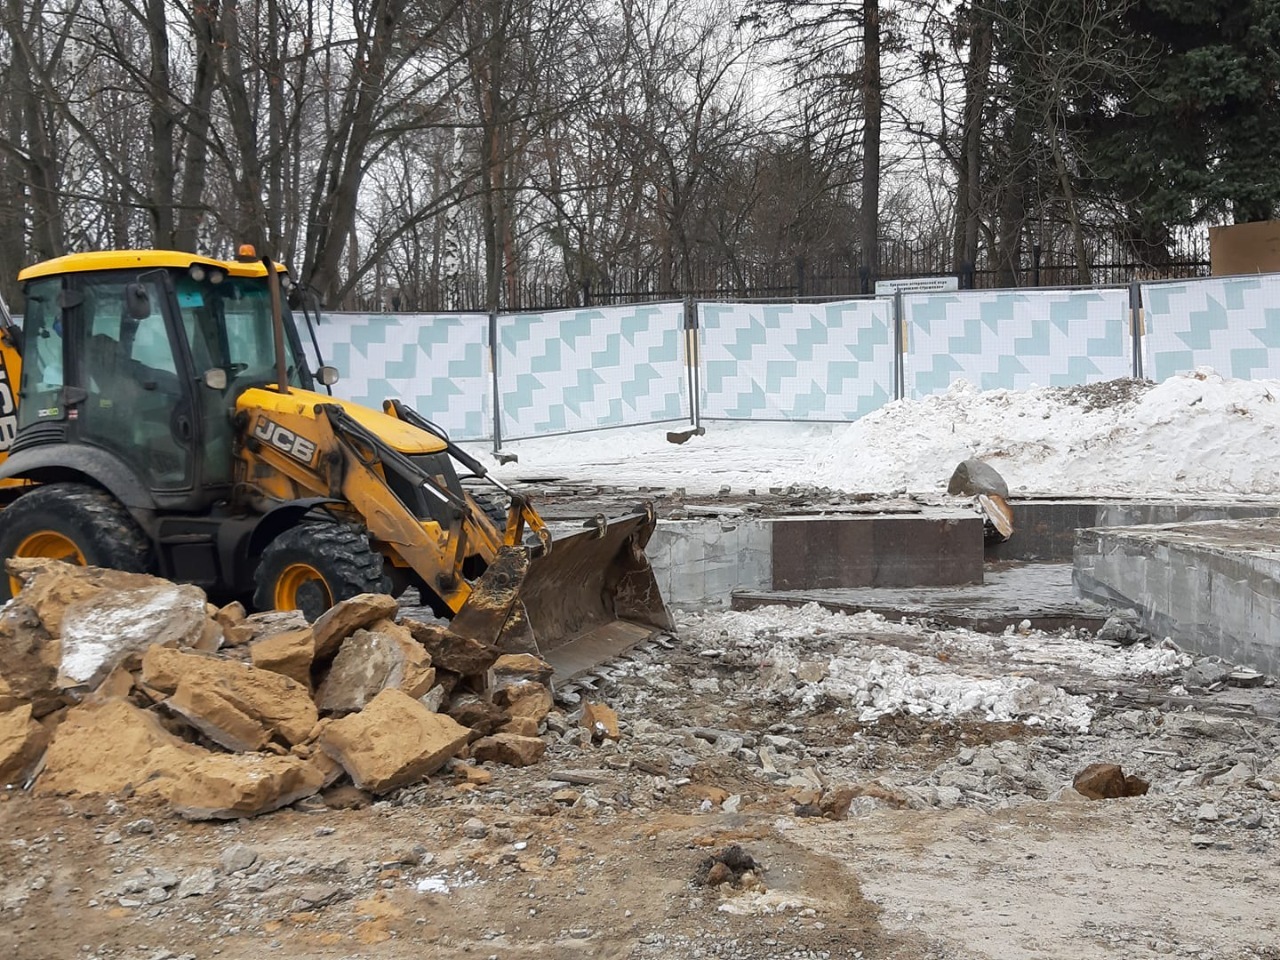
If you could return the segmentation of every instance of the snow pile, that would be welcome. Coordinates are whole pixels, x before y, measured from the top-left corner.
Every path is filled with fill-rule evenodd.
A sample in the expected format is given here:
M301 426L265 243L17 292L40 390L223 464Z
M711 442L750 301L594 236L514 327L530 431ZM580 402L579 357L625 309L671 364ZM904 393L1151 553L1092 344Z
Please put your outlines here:
M850 426L813 463L813 483L855 491L906 488L916 491L943 490L955 465L969 456L987 461L1004 476L1012 492L1038 494L1114 494L1199 493L1275 494L1280 491L1280 475L1273 453L1280 453L1280 381L1227 380L1208 370L1152 386L1136 381L1112 382L1130 387L1105 391L1106 386L983 391L961 380L946 393L917 401L898 401Z
M857 493L942 492L956 464L969 457L983 458L1003 474L1014 494L1096 496L1208 494L1276 495L1280 487L1280 380L1226 380L1208 369L1155 384L1124 379L1081 387L982 391L961 380L943 395L895 402L852 424L708 423L706 435L676 446L665 441L666 425L526 441L511 445L521 460L496 472L504 479L553 475L638 486L684 487L692 493L714 493L728 485L735 493L795 485L826 487Z

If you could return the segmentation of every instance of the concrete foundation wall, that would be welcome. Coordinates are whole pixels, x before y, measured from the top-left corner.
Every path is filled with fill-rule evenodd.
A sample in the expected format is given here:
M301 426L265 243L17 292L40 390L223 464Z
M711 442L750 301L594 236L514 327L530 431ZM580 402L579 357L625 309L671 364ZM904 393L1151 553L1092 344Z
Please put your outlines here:
M1072 560L1077 530L1099 527L1123 527L1139 525L1185 523L1280 516L1280 503L1135 501L1061 500L1012 501L1016 533L1009 541L991 546L987 552L988 559L1003 561L1067 562Z
M678 608L727 607L734 588L768 589L772 582L772 530L769 521L685 520L687 521L660 521L646 549L662 593L669 606Z
M1155 636L1167 636L1191 651L1244 665L1269 674L1280 674L1280 519L1265 519L1080 531L1074 552L1074 586L1079 597L1136 610L1145 628Z
M660 521L646 550L665 600L671 607L728 607L733 590L797 590L836 587L900 587L972 584L983 582L982 520L975 515L944 514L933 517L907 516L875 516L836 519L823 517L726 521L721 519Z

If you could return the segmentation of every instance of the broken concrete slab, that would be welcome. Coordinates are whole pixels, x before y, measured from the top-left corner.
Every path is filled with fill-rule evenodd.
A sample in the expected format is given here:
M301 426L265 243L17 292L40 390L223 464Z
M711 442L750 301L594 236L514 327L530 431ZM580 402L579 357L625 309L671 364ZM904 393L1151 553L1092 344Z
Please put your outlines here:
M406 619L403 623L415 640L427 650L435 667L465 676L482 674L492 666L501 653L497 648L472 638L459 636L443 626Z
M32 709L28 703L0 715L0 786L23 782L29 776L43 751L45 729L32 716Z
M188 820L229 819L248 817L275 810L318 792L323 784L323 772L314 764L295 757L263 754L228 755L210 754L190 764L171 790L170 803L176 813Z
M322 712L337 714L351 713L362 709L384 689L398 689L414 699L422 696L435 685L435 674L429 655L407 630L384 619L367 629L358 629L342 643L326 677L316 694L316 704Z
M115 794L129 787L138 795L167 797L192 761L206 755L206 751L184 741L165 730L157 716L124 700L112 700L98 704L86 704L70 710L58 728L45 755L43 768L36 781L35 792L40 795L74 795Z
M479 739L472 745L471 755L478 762L497 762L516 767L531 766L541 760L546 750L546 743L539 738L518 735L510 733L499 733Z
M339 603L318 618L313 626L315 641L315 660L320 663L326 663L336 655L343 641L357 630L368 627L380 620L394 618L399 605L393 596L379 594L361 594Z
M206 686L241 712L262 723L290 745L304 742L318 719L318 712L305 687L290 678L245 664L196 654L189 654L162 647L152 647L143 655L142 680L146 686L171 696L184 681L196 686Z
M62 652L58 681L63 688L81 687L92 689L118 664L152 646L191 647L200 643L207 623L205 594L198 587L159 582L100 592L65 606L60 615Z
M262 749L271 738L272 730L270 726L250 716L237 708L208 685L184 679L178 685L174 694L164 702L165 706L211 740L231 751L246 752Z
M22 602L35 610L46 630L55 637L60 636L62 616L67 607L104 593L108 595L141 587L163 585L170 582L145 574L130 573L103 568L78 566L44 558L10 558L5 561L6 570L22 584Z
M311 670L314 657L314 636L310 627L271 634L253 642L249 648L252 666L288 677L311 690Z
M319 746L342 765L359 789L382 793L418 780L437 770L468 743L471 732L446 715L431 712L416 700L399 690L387 689L379 693L362 711L327 724L320 736Z

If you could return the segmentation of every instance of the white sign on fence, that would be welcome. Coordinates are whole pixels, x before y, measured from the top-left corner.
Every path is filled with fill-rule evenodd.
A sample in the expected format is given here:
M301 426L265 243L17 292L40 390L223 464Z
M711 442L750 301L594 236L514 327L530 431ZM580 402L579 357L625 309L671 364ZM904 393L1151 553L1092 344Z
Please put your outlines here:
M959 290L958 278L954 276L943 276L941 277L930 277L884 280L877 281L875 285L875 295L880 296L892 296L898 292L906 294L924 293L950 292Z

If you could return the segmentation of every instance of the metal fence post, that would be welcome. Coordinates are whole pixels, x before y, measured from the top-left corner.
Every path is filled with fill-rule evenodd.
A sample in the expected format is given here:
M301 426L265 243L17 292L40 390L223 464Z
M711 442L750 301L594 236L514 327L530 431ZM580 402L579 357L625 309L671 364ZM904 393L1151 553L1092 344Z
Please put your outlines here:
M496 455L501 448L500 403L500 394L498 372L498 316L496 312L489 312L489 349L491 366L493 397L493 451Z
M904 356L906 348L906 340L904 298L904 292L900 289L895 291L893 303L894 351L894 383L895 399L903 399L905 395L905 377Z
M1130 285L1130 328L1133 356L1133 375L1135 379L1142 379L1144 375L1144 367L1142 353L1142 340L1145 329L1141 288L1140 282L1135 280Z
M700 424L699 393L699 376L700 354L698 340L697 301L691 297L686 297L683 301L682 311L683 329L685 339L686 355L687 379L689 391L691 424L696 429Z

